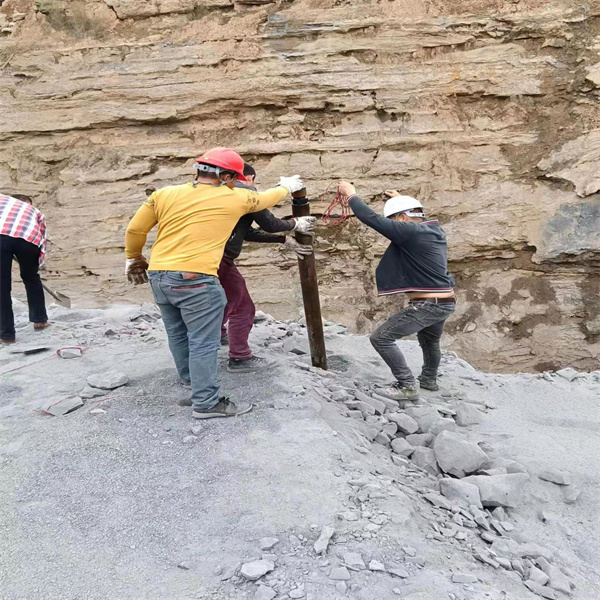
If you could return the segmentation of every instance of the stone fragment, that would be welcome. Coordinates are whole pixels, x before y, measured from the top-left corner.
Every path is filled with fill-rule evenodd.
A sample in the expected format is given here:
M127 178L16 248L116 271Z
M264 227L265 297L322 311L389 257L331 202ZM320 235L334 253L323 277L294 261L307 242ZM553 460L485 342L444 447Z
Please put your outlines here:
M240 570L240 574L246 579L250 581L256 581L268 573L274 570L275 566L272 561L264 560L257 560L243 564Z
M344 520L352 522L353 521L358 521L359 517L356 512L349 511L348 511L341 513L341 515L340 515Z
M397 425L399 431L405 434L414 434L418 429L418 425L414 418L405 413L393 413L395 414L386 415L389 420L393 422Z
M70 359L77 358L82 356L82 348L62 348L57 351L57 353L60 357L64 359Z
M254 596L254 600L272 600L276 597L277 593L271 588L267 586L263 585L259 585L256 592Z
M556 600L557 598L556 593L551 589L547 587L541 585L531 580L526 580L524 583L525 586L533 592L538 595L549 600Z
M443 508L450 511L452 508L452 504L445 498L439 494L432 492L424 495L424 498L430 502L430 503L439 508Z
M416 556L412 557L410 556L406 556L405 558L405 562L418 565L423 566L425 563L424 559L420 556Z
M129 381L129 377L123 373L119 372L109 372L109 373L90 375L86 380L88 385L95 388L110 390L126 385Z
M547 584L550 578L546 573L534 566L531 566L528 575L528 579L533 581L543 586Z
M408 457L412 455L415 449L403 438L395 438L391 443L392 451L403 456L407 456Z
M567 486L571 484L571 478L569 473L567 472L556 469L547 469L537 474L540 479L554 483L558 485Z
M350 580L351 576L349 570L344 566L339 567L334 567L331 571L329 577L331 580L340 581L345 581Z
M398 430L398 427L396 423L392 422L385 424L383 428L383 433L384 433L391 437L395 436Z
M109 390L100 389L98 388L94 388L90 386L87 386L80 392L79 397L83 399L89 399L106 395L109 393Z
M461 506L467 508L472 505L480 509L483 508L478 487L463 480L459 480L448 478L444 478L440 480L440 490L442 495L453 505Z
M464 583L468 584L475 583L479 580L476 576L470 574L460 573L454 573L452 576L452 583Z
M431 448L421 447L416 447L410 458L417 466L434 475L438 475L440 472L435 456L434 452Z
M458 477L462 477L479 469L489 458L477 445L470 442L460 435L447 431L442 431L436 438L433 444L433 448L436 459L442 471L454 475Z
M390 443L391 439L391 437L382 431L375 436L374 441L382 445L386 446Z
M375 415L375 409L369 403L365 403L365 402L360 401L356 403L356 408L361 411L364 417L371 416Z
M460 426L467 426L481 423L484 415L472 404L463 402L459 402L456 406L456 412L455 421Z
M90 414L94 415L105 414L106 414L107 411L103 409L99 408L94 409L90 410Z
M191 568L191 563L188 561L183 561L177 565L177 567L183 570L190 570Z
M314 549L317 554L324 554L327 549L332 536L335 532L334 528L329 526L324 526L321 531L320 535L314 545Z
M565 379L570 382L574 380L579 374L579 372L571 367L567 367L556 372L556 375Z
M566 575L557 567L547 562L538 561L543 571L549 578L547 586L557 591L570 595L571 591L570 581Z
M492 476L483 476L479 475L466 477L463 481L477 486L480 492L481 502L484 507L492 507L501 506L515 508L520 502L524 486L529 477L527 474L521 473Z
M392 567L394 568L388 568L387 571L389 573L400 578L405 579L409 577L409 573L406 569L397 567Z
M566 504L573 504L578 498L581 493L581 489L575 485L569 485L562 488L563 499Z
M355 391L354 395L356 399L373 407L375 414L382 415L386 410L386 405L382 402L371 397L359 391Z
M445 418L440 417L431 424L429 428L429 433L436 436L443 431L447 431L456 432L457 428L456 424L453 419Z
M76 396L75 397L63 399L58 401L51 401L45 404L42 409L44 412L54 416L63 416L83 406L83 401L80 397Z
M360 553L354 552L348 552L344 554L343 559L345 566L357 570L361 570L366 568L365 563Z
M343 581L339 581L335 586L336 589L339 593L344 594L347 592L347 584Z
M374 571L385 571L385 567L383 563L374 559L370 561L369 566L369 570Z
M423 434L415 434L407 435L405 439L410 444L415 447L420 446L425 447L430 446L431 442L433 442L434 438L433 434L428 432Z
M272 548L279 543L279 539L274 537L265 537L260 539L259 546L262 551L273 549Z

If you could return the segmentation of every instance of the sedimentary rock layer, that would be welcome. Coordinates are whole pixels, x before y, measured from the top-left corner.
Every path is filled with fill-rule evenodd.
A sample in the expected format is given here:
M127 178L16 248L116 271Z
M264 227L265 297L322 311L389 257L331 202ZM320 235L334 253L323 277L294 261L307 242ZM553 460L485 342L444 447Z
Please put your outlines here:
M600 9L567 2L435 2L295 1L157 0L153 2L92 1L88 2L5 0L0 7L0 191L30 193L48 217L51 240L47 269L52 282L87 304L149 298L148 290L133 290L124 283L122 247L127 220L145 198L144 189L188 180L194 155L213 145L232 145L257 167L261 188L273 184L279 175L302 173L319 215L333 197L324 190L339 178L348 178L376 209L381 207L382 190L393 188L418 196L443 223L450 239L452 268L458 278L459 309L448 325L450 345L484 370L543 369L566 365L595 369L600 351L600 178L600 120L598 116ZM402 303L400 297L377 299L372 274L386 243L352 220L338 227L319 226L316 242L324 315L364 332ZM301 305L295 259L272 246L251 245L239 260L258 304L279 317L296 315ZM291 214L287 204L276 211L281 215Z

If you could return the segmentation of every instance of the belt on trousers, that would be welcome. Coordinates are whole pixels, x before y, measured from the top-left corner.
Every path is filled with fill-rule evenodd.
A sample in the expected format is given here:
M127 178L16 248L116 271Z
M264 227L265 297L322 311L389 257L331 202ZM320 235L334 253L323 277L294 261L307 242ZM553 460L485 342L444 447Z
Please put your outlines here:
M451 303L456 303L456 297L424 297L422 298L410 298L409 303L426 301L431 302L436 304Z

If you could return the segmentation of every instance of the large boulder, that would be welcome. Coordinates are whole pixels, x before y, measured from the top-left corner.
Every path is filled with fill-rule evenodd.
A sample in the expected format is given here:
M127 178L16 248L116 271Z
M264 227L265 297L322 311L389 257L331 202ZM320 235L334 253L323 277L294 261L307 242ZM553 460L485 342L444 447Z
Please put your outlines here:
M461 478L470 473L477 471L488 460L488 456L477 445L470 442L460 435L446 430L440 433L436 438L433 444L433 449L438 464L443 472L456 476Z
M463 481L477 486L479 490L481 501L484 507L496 507L500 506L514 508L520 503L525 483L529 479L529 475L522 473L490 476L481 475L465 477Z

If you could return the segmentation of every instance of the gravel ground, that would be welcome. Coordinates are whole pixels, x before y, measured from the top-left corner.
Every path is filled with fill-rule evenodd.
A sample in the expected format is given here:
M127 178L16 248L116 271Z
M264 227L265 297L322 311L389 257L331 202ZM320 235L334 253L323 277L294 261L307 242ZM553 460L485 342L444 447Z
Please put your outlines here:
M386 446L366 442L343 406L327 400L326 384L373 384L388 380L388 374L365 337L344 335L339 327L327 327L327 345L336 371L331 379L301 367L304 358L284 351L278 338L303 331L298 324L258 323L252 338L261 355L274 359L276 366L255 375L233 375L222 369L224 390L255 404L255 411L241 418L197 423L190 418L190 410L174 403L187 392L177 383L161 325L149 307L118 307L104 311L52 310L53 328L33 334L20 307L18 345L0 350L0 538L0 584L2 600L138 600L259 598L260 588L235 574L239 564L264 557L258 541L268 535L281 540L265 558L276 563L275 571L261 580L277 591L277 598L333 599L350 597L368 600L399 597L414 600L536 599L514 572L495 569L474 560L471 547L430 538L436 514L421 495L435 488L436 480L413 468L398 471ZM597 527L599 480L600 383L592 376L575 378L482 374L451 354L444 355L443 391L425 395L421 403L475 401L487 412L482 424L465 430L472 439L486 443L492 455L517 459L531 474L523 504L510 514L520 536L554 550L575 585L572 598L593 600L599 585L600 544ZM88 375L116 370L128 374L129 383L65 416L55 417L40 413L43 404L79 394ZM397 559L409 573L405 578L361 569L343 584L330 578L330 569L344 563L343 554L352 550L390 565ZM564 504L560 486L537 479L538 471L551 467L568 471L583 493L574 504ZM325 524L337 529L327 555L317 556L311 546ZM54 353L59 346L86 346L83 357L64 361ZM451 583L452 572L473 573L479 580L474 584ZM414 367L418 362L418 348L414 342L402 342ZM37 345L49 348L30 357L9 352ZM407 562L406 546L414 548L423 565ZM360 496L371 484L383 491L370 499ZM356 522L347 522L339 515L359 510ZM546 524L538 518L541 509L550 515ZM381 532L367 525L383 521Z

